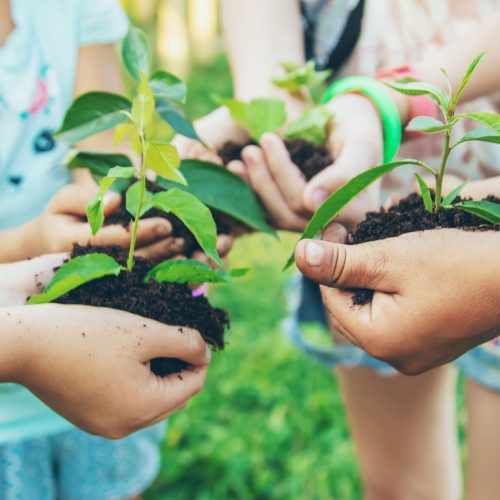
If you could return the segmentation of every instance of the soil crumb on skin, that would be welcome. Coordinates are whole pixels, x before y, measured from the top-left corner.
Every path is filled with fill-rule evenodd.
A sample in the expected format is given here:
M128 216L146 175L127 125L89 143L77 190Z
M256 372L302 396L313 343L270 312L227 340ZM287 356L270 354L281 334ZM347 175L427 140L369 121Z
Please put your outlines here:
M370 212L349 237L348 244L356 244L396 237L406 233L444 228L453 228L478 231L500 231L500 224L493 225L474 215L455 209L442 209L436 213L431 213L426 210L421 195L413 193L388 210L382 209L377 212ZM353 299L355 305L364 305L370 303L373 297L373 290L357 290ZM490 195L486 200L500 204L500 199ZM466 201L459 198L456 201Z
M158 283L152 280L145 284L142 279L153 265L147 260L136 258L133 272L122 271L119 277L108 276L83 285L58 299L57 302L64 304L78 304L99 307L106 307L125 311L158 321L167 325L192 328L199 331L207 343L216 349L224 349L224 329L230 325L226 311L212 307L205 296L193 297L190 288L186 285L170 283ZM121 264L126 265L127 251L117 246L103 247L74 245L72 257L98 252L108 254ZM156 359L151 362L151 368L154 373L161 376L179 372L190 367L187 363L178 359Z
M318 145L310 143L301 139L285 140L285 145L290 155L292 162L297 165L308 181L325 168L333 163L328 148L324 145ZM245 144L241 144L231 141L225 143L218 153L225 165L234 160L240 160L242 151L247 145L256 145L256 141L250 141Z

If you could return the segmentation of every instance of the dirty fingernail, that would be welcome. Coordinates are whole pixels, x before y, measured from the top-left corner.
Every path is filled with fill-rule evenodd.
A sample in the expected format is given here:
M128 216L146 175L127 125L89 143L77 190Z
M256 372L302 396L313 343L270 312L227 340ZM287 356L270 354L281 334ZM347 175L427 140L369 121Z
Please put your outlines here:
M328 197L328 192L323 188L318 188L313 191L312 196L312 200L315 208L319 208Z
M312 267L318 267L321 265L325 253L323 247L315 242L311 241L306 243L305 248L305 256L307 264Z

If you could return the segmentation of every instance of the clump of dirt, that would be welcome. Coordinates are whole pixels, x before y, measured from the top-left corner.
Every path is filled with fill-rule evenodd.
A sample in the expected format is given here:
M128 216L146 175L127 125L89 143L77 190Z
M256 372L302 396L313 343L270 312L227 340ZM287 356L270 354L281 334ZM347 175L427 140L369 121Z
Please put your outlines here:
M426 211L421 195L414 192L387 210L383 208L376 212L370 212L349 237L348 244L356 244L389 238L412 232L444 228L454 228L467 230L482 231L490 230L495 231L500 230L500 224L493 225L474 215L457 209L442 209L435 213ZM372 301L373 291L369 290L357 290L353 299L355 305L365 305ZM486 200L500 204L500 199L490 195ZM457 201L465 201L458 198Z
M292 161L301 171L308 181L325 168L333 163L328 148L324 145L313 144L301 139L295 139L291 140L285 140L285 145L290 155ZM247 146L252 145L256 145L256 141L250 141L244 144L241 144L231 141L225 143L218 153L225 165L234 160L240 160L242 151Z
M144 283L143 278L153 266L152 262L137 257L132 273L124 270L118 277L110 276L97 279L71 291L56 301L62 304L76 304L117 309L178 327L179 336L183 334L182 327L188 327L198 330L208 344L215 349L224 349L224 331L229 325L228 314L223 310L212 307L205 296L193 297L192 291L187 285L172 283L159 283L153 280ZM72 258L94 252L104 253L111 256L122 265L126 264L127 252L119 246L100 247L75 245L72 252ZM151 364L151 368L154 373L161 376L179 372L190 367L185 361L177 359L154 359Z

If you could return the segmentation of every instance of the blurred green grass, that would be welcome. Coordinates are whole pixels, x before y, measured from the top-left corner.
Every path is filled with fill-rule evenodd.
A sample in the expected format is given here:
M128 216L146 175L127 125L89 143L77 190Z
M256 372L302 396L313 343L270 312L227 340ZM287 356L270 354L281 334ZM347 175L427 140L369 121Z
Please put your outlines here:
M286 315L284 288L287 276L280 269L293 245L294 237L284 235L281 242L262 235L246 236L237 242L230 259L233 266L251 267L251 273L236 285L214 287L210 293L213 304L229 310L232 326L227 335L228 344L225 352L215 354L205 389L182 411L171 418L168 435L162 449L162 468L158 479L145 496L146 500L195 500L262 499L312 500L330 498L344 500L355 500L363 498L355 454L349 435L338 387L330 372L301 355L282 334L280 323ZM231 87L227 63L221 55L212 66L194 68L189 79L190 110L193 117L202 116L214 107L211 95L231 96ZM460 434L463 441L463 411L459 411ZM459 407L463 408L463 396L459 392Z

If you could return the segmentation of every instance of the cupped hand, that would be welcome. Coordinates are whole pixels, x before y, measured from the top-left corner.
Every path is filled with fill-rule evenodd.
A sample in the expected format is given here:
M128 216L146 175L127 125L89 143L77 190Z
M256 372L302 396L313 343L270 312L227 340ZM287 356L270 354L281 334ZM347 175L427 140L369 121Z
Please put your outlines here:
M32 237L33 244L32 255L70 251L74 243L84 245L88 244L101 246L118 245L124 248L128 248L131 238L131 230L120 225L103 226L96 236L92 236L90 227L86 220L86 206L95 193L97 188L93 186L72 184L65 187L52 199L43 215L33 223L34 231ZM161 218L145 218L140 221L137 237L137 255L154 260L158 260L175 255L182 251L183 242L172 237L172 227L168 220ZM105 216L109 216L121 206L122 200L121 196L113 192L107 192L104 201L104 208Z
M298 267L309 278L322 284L323 300L335 328L353 342L375 357L387 361L405 374L418 374L454 359L473 347L495 337L500 331L500 234L493 232L470 232L452 229L444 229L408 234L395 238L352 246L324 241L304 240L298 244L295 254ZM374 290L372 303L364 306L354 306L351 289L364 288Z
M101 308L51 304L35 306L22 306L9 309L9 319L24 336L24 356L16 363L17 369L7 381L19 383L25 386L54 410L76 425L89 433L111 438L120 438L140 429L157 423L184 406L204 385L211 354L200 334L195 330L166 325L124 312ZM163 378L153 375L148 364L154 358L174 358L186 361L191 368Z

